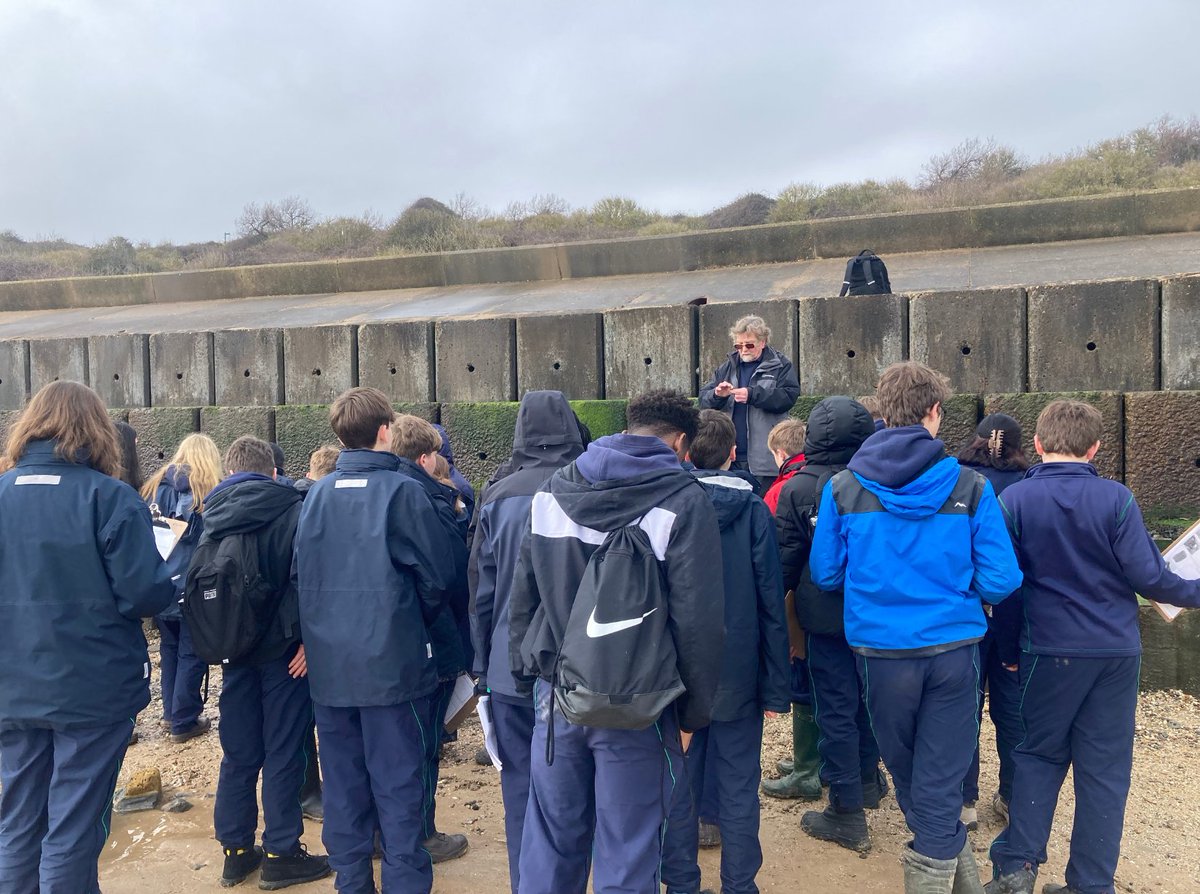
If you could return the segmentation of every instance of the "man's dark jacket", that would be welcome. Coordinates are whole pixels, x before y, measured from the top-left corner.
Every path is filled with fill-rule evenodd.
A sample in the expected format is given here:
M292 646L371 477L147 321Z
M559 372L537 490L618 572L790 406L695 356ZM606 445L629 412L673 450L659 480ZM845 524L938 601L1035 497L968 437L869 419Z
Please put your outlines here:
M310 688L315 703L330 707L394 706L431 693L439 683L426 625L439 615L452 580L444 563L451 547L421 485L397 473L400 459L394 454L366 449L349 449L341 452L334 472L315 483L304 500L296 538L295 568L298 582L301 625L308 663Z
M271 608L262 638L252 651L234 663L260 665L293 654L301 640L297 594L292 579L294 542L302 501L301 494L293 487L256 473L237 473L217 484L205 502L205 529L200 542L219 540L234 534L253 534L256 541L260 573L272 590Z
M724 594L725 636L718 687L713 703L712 721L730 722L764 711L787 712L790 708L789 644L774 522L764 502L755 495L753 486L744 479L722 471L694 470L715 508L720 529Z
M56 455L54 441L31 441L13 469L0 476L0 728L62 728L110 725L135 716L149 704L149 660L141 620L162 611L176 592L157 549L148 508L131 487L82 463L69 462Z
M720 554L720 532L712 505L698 481L681 467L675 454L657 437L622 434L599 438L572 464L554 474L533 498L529 535L523 545L513 583L510 614L510 667L517 678L554 681L555 667L570 612L589 558L609 532L637 522L647 533L665 575L670 629L677 655L679 676L686 690L677 703L681 728L691 731L709 724L720 668L715 656L721 654L724 627L723 586L720 576L713 573L712 558Z
M512 583L523 539L529 529L532 498L551 475L577 458L584 448L576 418L563 393L555 391L534 391L524 394L518 412L509 475L485 489L480 505L470 564L471 594L471 627L475 650L475 672L491 691L493 697L525 703L531 699L530 686L514 677L509 668L509 605Z

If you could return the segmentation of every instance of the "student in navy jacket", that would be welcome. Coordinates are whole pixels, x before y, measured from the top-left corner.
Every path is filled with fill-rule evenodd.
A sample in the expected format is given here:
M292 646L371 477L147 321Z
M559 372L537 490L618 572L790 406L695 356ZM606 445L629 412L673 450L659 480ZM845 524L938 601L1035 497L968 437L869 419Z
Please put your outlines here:
M698 818L694 808L708 800L707 786L715 781L716 813L721 842L721 889L728 894L755 894L755 878L763 862L758 830L760 807L758 792L764 712L773 716L789 711L791 694L788 637L774 520L764 501L754 494L754 484L728 469L736 453L734 425L727 415L715 410L703 410L688 457L717 514L721 535L721 562L725 596L725 639L720 658L720 675L709 726L695 733L684 760L689 785L677 787L663 845L662 880L668 894L698 894L700 885Z
M520 859L519 894L584 894L590 869L596 894L655 890L661 861L661 836L671 798L672 779L681 771L681 730L686 735L709 724L718 678L724 624L722 580L711 568L721 546L715 511L699 483L679 465L699 416L690 399L676 391L650 391L629 401L627 433L597 439L575 462L551 476L535 496L510 599L510 667L516 677L535 683L535 723L530 792ZM559 708L551 712L550 694L563 634L589 558L610 531L637 523L646 533L662 568L679 677L686 690L651 726L635 730L587 727L570 723ZM554 744L553 764L545 759L550 735Z
M45 386L34 396L10 430L0 483L0 786L0 891L16 894L98 892L97 862L107 835L116 777L134 728L134 717L149 704L149 659L141 620L165 609L175 590L156 546L149 511L133 489L119 479L121 463L116 431L100 398L83 384L59 381Z
M390 451L393 410L385 394L373 388L352 388L335 401L330 412L332 429L345 446L333 473L314 484L304 501L297 533L295 566L299 591L300 618L322 754L325 817L323 836L340 893L359 894L375 891L371 862L376 827L382 832L384 890L429 892L433 883L430 856L422 847L422 807L426 795L425 758L431 698L439 683L427 626L440 614L451 580L443 563L450 547L421 485L398 473L400 458Z
M1065 886L1046 885L1044 891L1068 894L1100 894L1113 891L1131 773L1141 648L1137 594L1177 606L1200 607L1200 581L1182 579L1170 571L1146 529L1135 496L1122 484L1099 477L1091 462L1100 447L1102 419L1096 408L1081 402L1059 400L1048 405L1039 416L1034 445L1044 461L1006 491L1000 502L1025 576L1020 668L1024 735L1013 754L1015 772L1008 828L995 839L990 852L996 877L987 887L989 894L1030 894L1044 860L1058 796L1068 768L1073 768L1076 803Z
M882 374L876 394L887 428L869 437L847 466L824 487L809 562L812 583L825 592L843 589L846 639L856 653L863 689L880 752L896 786L896 796L914 838L903 854L905 891L935 891L952 881L959 892L980 891L979 873L961 821L962 784L974 752L973 738L962 734L976 723L978 688L978 644L987 629L981 602L999 603L1021 584L1021 575L992 489L985 479L945 455L943 443L935 438L951 388L943 375L915 361L890 365Z
M1012 793L1012 751L1023 735L1019 712L1020 692L1018 668L1019 650L1015 634L1007 636L996 633L1003 628L1014 632L1021 624L1022 602L1019 591L997 605L988 607L988 630L980 644L980 698L979 717L982 721L985 686L989 713L996 730L996 745L999 762L999 786L992 800L993 809L1006 821ZM958 454L959 463L988 478L998 498L1010 486L1023 478L1030 465L1022 447L1022 431L1018 422L1007 414L989 414L977 426L975 437ZM978 820L976 804L979 794L979 744L963 786L964 805L962 820L970 831L976 828ZM1006 647L1002 650L998 647L1002 641Z
M584 448L579 424L565 396L559 391L529 391L522 397L517 417L510 474L483 491L470 563L471 597L471 624L475 656L474 670L480 685L487 691L502 769L501 780L511 892L517 894L522 835L529 792L530 765L534 720L532 693L528 684L515 678L509 668L509 598L522 542L529 527L533 496L553 473L578 458Z
M466 852L469 843L465 835L438 832L436 826L436 793L445 714L458 677L468 670L468 660L457 626L454 608L459 608L465 618L469 598L467 584L467 553L464 530L454 508L456 490L433 479L431 471L442 441L434 425L413 415L398 415L393 422L391 448L400 458L398 472L418 484L424 491L445 535L447 552L439 559L451 584L446 596L446 604L428 627L439 684L430 701L429 735L426 739L425 769L427 788L423 811L423 846L435 863L456 859Z

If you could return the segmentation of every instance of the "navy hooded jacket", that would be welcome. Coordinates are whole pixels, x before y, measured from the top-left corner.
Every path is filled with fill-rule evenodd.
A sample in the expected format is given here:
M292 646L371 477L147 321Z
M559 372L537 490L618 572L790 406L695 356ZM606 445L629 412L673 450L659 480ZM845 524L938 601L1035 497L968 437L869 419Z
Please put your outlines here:
M791 702L789 643L774 519L762 499L756 496L752 485L742 478L722 471L693 470L714 505L720 529L724 593L725 636L719 681L712 709L712 721L732 722L762 711L788 712Z
M813 583L822 590L844 589L845 634L848 642L857 652L893 657L923 657L979 641L987 630L981 600L997 604L1021 585L1021 574L990 483L945 454L944 445L920 425L884 429L870 436L851 460L824 488L809 563Z
M154 501L162 516L187 522L187 526L166 561L176 592L168 607L157 615L159 619L169 621L180 621L182 617L180 605L186 580L186 574L192 556L203 535L204 527L203 513L194 511L194 500L187 466L179 466L172 464L168 468L155 493Z
M365 449L348 449L341 452L334 472L315 483L304 500L297 532L295 561L301 621L313 701L327 707L393 706L432 693L438 682L427 625L443 610L445 592L453 584L444 560L451 547L421 485L397 472L400 460L395 454Z
M0 728L61 728L110 725L133 717L149 704L149 660L141 620L163 610L175 593L167 570L156 547L149 510L131 487L86 465L66 461L55 454L53 441L32 441L13 469L0 476Z
M695 478L683 469L672 451L660 438L620 433L598 439L573 463L553 475L533 498L529 533L522 546L510 601L510 667L519 679L554 681L557 659L575 596L590 556L610 532L637 522L646 531L665 575L669 616L668 625L674 640L680 678L687 691L677 702L681 728L692 731L709 724L720 669L715 657L721 654L724 626L724 599L722 577L713 572L712 559L720 553L720 532L711 502Z
M1024 480L1007 488L1000 500L1024 575L1024 612L1020 647L1031 653L1065 657L1078 656L1119 657L1141 654L1137 595L1182 607L1200 607L1200 581L1182 579L1169 570L1146 528L1134 494L1121 483L1100 477L1090 463L1054 462L1031 467Z
M474 671L497 698L525 703L531 699L530 685L513 677L509 665L509 602L512 583L523 540L529 528L533 496L552 474L576 459L584 449L577 420L564 394L556 391L530 391L523 396L518 412L509 475L486 488L480 504L470 563L471 594L471 629L475 652Z

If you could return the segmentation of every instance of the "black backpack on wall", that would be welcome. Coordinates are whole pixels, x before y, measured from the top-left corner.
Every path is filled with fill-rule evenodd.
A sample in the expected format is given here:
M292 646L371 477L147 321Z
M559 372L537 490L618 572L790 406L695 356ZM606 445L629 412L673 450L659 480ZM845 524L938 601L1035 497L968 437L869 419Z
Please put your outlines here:
M839 297L849 295L889 294L892 292L886 266L883 261L870 250L864 250L847 262L844 280Z

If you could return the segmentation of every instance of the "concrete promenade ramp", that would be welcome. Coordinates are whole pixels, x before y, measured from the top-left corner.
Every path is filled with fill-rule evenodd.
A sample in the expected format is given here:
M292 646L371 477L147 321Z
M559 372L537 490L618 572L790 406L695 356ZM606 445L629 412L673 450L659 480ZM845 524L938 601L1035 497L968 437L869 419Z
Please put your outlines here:
M0 338L53 338L132 333L208 331L265 327L294 327L442 318L567 314L637 307L682 305L704 298L710 303L837 295L846 262L840 258L680 272L535 282L436 287L89 308L0 312ZM963 249L885 255L896 293L961 290L1117 278L1150 278L1200 272L1200 231L987 248Z

